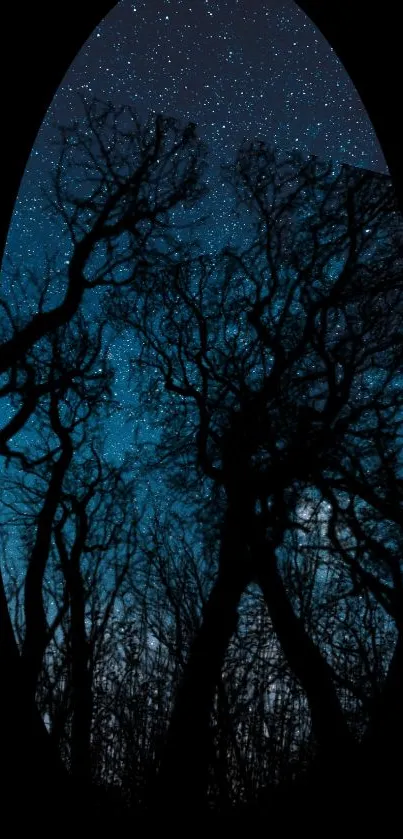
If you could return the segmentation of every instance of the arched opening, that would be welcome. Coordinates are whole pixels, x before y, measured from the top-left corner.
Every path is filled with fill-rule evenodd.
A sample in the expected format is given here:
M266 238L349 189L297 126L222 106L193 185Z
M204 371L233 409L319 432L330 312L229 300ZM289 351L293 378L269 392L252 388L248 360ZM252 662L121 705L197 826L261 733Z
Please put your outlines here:
M192 35L191 46L182 44L183 62L181 57L179 75L166 74L166 70L178 59L179 47L177 42L171 56L172 44L171 37L166 35L173 25L174 15L166 9L167 14L159 15L159 28L155 26L155 20L148 20L148 27L153 24L160 39L153 55L153 59L147 66L149 75L145 74L145 82L149 87L142 96L136 89L136 94L141 108L144 104L150 108L150 78L154 86L153 91L158 101L158 108L152 106L157 112L164 107L164 92L177 95L180 91L183 98L175 100L175 96L170 100L175 115L175 109L189 121L188 130L192 132L191 123L196 122L205 133L204 139L212 144L215 150L220 146L227 154L240 131L239 137L265 136L267 130L276 145L291 147L296 145L304 152L317 152L320 158L325 148L324 156L342 160L345 154L350 163L354 161L353 150L360 147L359 140L351 143L348 134L353 132L352 126L344 123L342 129L337 128L337 115L323 120L313 111L320 99L322 107L331 109L332 103L328 101L326 91L321 97L316 86L318 81L313 72L308 70L308 61L304 67L304 72L308 73L308 79L300 74L299 63L293 48L299 45L290 40L291 33L285 25L286 18L282 12L276 19L282 38L282 47L277 54L275 45L272 51L272 71L281 89L280 108L275 95L272 105L272 122L266 114L262 116L255 104L266 97L273 79L264 79L264 65L260 62L253 33L258 25L262 11L259 3L254 16L249 2L247 27L245 16L240 17L237 25L233 22L232 31L219 29L222 34L219 47L214 47L214 34L210 28L216 15L207 2L203 7L203 32L199 31L200 39L195 38L195 29L186 17L184 26ZM23 232L19 245L14 238L15 255L31 256L27 236L28 224L32 224L31 235L34 248L49 241L48 231L37 225L36 211L32 209L33 195L24 183L25 196L17 210L20 216L16 223ZM80 85L88 94L92 94L93 83L86 73L84 65L95 44L87 44L88 50L78 57L74 73L81 77ZM110 90L119 75L107 60L103 72L100 68L97 83L104 84L103 90ZM198 54L203 61L207 54L222 61L220 72L216 72L212 60L208 61L208 70L213 76L203 76L202 64L198 64L196 69L188 63ZM332 131L335 127L340 153L330 151L329 145L332 141ZM321 64L319 42L317 38L312 42L317 44L314 51L316 70ZM294 97L303 102L306 98L307 105L302 107L302 115L295 114ZM367 168L374 166L374 158L359 157L357 162ZM129 63L125 44L118 53L119 61ZM46 155L48 151L46 142L35 149L36 156ZM199 102L195 101L195 92L199 84L204 95ZM61 97L65 96L64 105L67 112L69 81L66 90L61 92ZM34 158L28 170L28 174L38 172ZM162 65L164 72L157 82L163 86L158 90L156 76ZM288 80L296 70L295 89ZM298 124L298 134L291 129L293 118ZM255 68L248 57L246 46L257 64ZM236 63L236 69L242 68L242 78L236 73L232 75ZM100 57L95 49L92 54L97 65ZM259 40L263 50L265 42L263 30ZM97 31L91 40L98 37L102 41L102 31ZM222 216L225 205L222 200L218 208ZM231 231L224 229L225 240L231 237ZM178 603L174 602L175 621L177 616ZM281 68L285 68L287 78L281 76ZM167 91L167 77L173 89ZM53 235L58 245L58 237L56 228ZM234 335L237 331L237 324L231 326ZM259 86L254 80L261 73ZM216 245L215 241L207 243L209 248ZM23 217L28 206L30 215ZM281 439L279 449L286 444ZM186 10L192 16L193 12L190 7ZM179 37L183 30L177 26ZM288 55L286 63L281 59ZM236 31L240 21L243 25ZM184 99L187 104L183 112ZM25 199L25 209L21 209ZM270 10L274 18L274 9ZM130 10L137 12L137 7ZM304 137L301 143L300 134ZM210 119L214 112L214 120Z

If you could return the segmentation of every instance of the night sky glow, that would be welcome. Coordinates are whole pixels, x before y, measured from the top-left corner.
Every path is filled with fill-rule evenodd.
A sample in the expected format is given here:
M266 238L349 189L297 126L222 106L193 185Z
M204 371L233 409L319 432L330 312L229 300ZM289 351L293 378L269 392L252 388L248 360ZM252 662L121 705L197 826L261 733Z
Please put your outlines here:
M386 172L386 165L374 132L359 97L338 58L312 22L289 0L193 0L151 0L135 2L121 1L95 30L74 61L54 98L31 155L17 203L6 250L16 258L22 255L35 258L40 246L52 244L48 226L37 211L40 202L39 187L45 185L56 155L51 140L55 137L54 125L68 122L79 115L78 93L90 99L94 96L114 102L134 104L141 118L154 111L197 123L199 135L210 145L210 155L220 163L231 157L243 139L260 138L285 150L294 149Z
M309 19L289 0L146 0L122 0L97 27L72 64L53 101L33 149L19 193L9 233L5 259L40 271L44 252L59 248L60 232L57 222L44 212L42 193L57 159L56 126L80 117L80 96L134 105L143 120L151 111L197 123L198 134L209 146L211 192L206 210L213 215L205 234L205 250L210 252L240 235L241 230L229 216L229 198L219 176L219 164L231 160L242 140L258 138L285 151L296 148L303 152L386 172L385 162L374 132L362 104L339 59ZM124 339L115 347L115 360L119 375L115 394L121 399L125 389L127 350ZM111 430L111 454L121 451L122 434L126 428L123 410L114 420Z
M119 299L125 317L133 300L133 326L127 326L128 320L123 317L117 326L121 331L117 338L109 310L103 321L98 316L109 292L100 286L84 292L84 302L80 314L84 310L84 320L91 323L91 327L100 323L113 336L109 357L114 369L112 390L114 398L113 407L103 391L96 408L101 404L103 413L89 413L89 422L83 421L84 430L80 440L81 428L72 430L73 422L70 420L69 436L72 444L69 452L72 453L66 473L60 481L60 491L53 520L50 520L48 545L51 544L43 582L44 605L48 624L59 614L61 605L67 603L66 594L70 597L70 611L72 612L73 598L68 591L69 584L66 568L63 566L63 555L57 542L58 531L65 539L65 547L71 547L78 532L82 540L82 519L76 518L77 500L87 488L95 465L103 464L99 472L100 475L104 467L125 465L120 477L129 478L117 496L110 495L98 509L96 492L90 496L87 511L94 509L94 534L86 532L78 565L84 589L88 593L88 602L85 607L85 625L90 638L90 629L103 621L102 605L113 591L117 592L111 615L121 620L131 614L129 627L131 636L128 663L125 661L125 669L120 668L120 658L114 656L114 637L109 648L109 625L105 623L101 631L105 640L101 640L113 665L107 665L116 668L116 681L113 684L119 685L119 703L126 701L135 679L141 679L140 703L143 703L144 686L149 690L144 707L159 705L161 712L157 725L153 722L153 731L159 732L166 715L164 685L153 691L152 685L157 683L148 679L148 661L156 661L155 671L159 686L161 679L158 671L161 648L165 658L164 637L169 638L168 630L165 636L159 627L171 629L169 622L177 621L179 627L181 600L175 601L175 580L165 600L173 610L165 616L163 573L160 573L160 590L156 590L156 596L148 594L157 576L153 571L160 561L158 539L161 536L162 561L165 565L159 565L168 579L176 563L184 572L183 580L190 580L189 589L183 589L184 614L187 622L182 622L188 635L193 626L193 614L189 622L186 614L197 600L189 600L190 606L186 605L187 592L192 590L192 567L187 575L188 554L194 561L194 567L206 572L205 578L200 573L202 589L206 591L221 560L220 547L223 544L218 534L223 506L220 501L232 498L229 490L231 475L235 475L235 492L233 494L237 502L243 500L243 487L240 485L245 478L246 515L239 528L241 562L251 559L254 574L260 569L261 556L258 563L254 554L261 538L262 524L258 530L257 541L251 540L249 530L253 512L250 499L256 505L254 511L257 515L261 511L261 520L264 523L263 504L270 510L273 501L281 509L282 543L274 541L274 548L270 546L270 567L281 578L282 570L285 570L286 595L292 608L296 610L296 618L293 617L291 629L297 617L300 626L302 624L311 634L313 642L323 649L324 660L331 662L335 654L337 664L342 660L343 644L347 650L346 664L352 661L355 668L354 647L357 645L357 662L366 653L363 645L361 650L361 638L356 626L364 633L370 621L367 597L357 595L354 615L358 616L352 632L353 611L349 611L354 590L350 590L351 583L348 566L338 562L339 556L331 541L332 526L335 520L334 530L340 528L328 496L322 491L322 484L327 485L325 479L314 487L302 483L305 476L314 484L317 472L322 475L330 462L329 470L333 469L333 462L343 465L343 456L347 462L354 443L346 444L345 453L341 447L331 450L332 458L316 457L316 445L320 453L325 446L314 435L319 427L320 440L324 440L322 427L329 428L329 414L322 408L324 419L316 425L318 414L307 413L307 393L311 400L323 403L328 392L333 395L337 391L336 405L348 375L343 374L343 353L340 362L334 364L326 380L326 362L332 357L332 351L325 350L320 357L322 342L324 347L328 337L327 326L315 335L317 313L322 314L320 306L308 322L308 329L300 330L308 334L310 330L314 335L303 339L308 349L296 354L289 367L285 366L286 375L282 379L282 357L286 358L281 342L286 333L281 325L277 334L280 338L270 344L270 338L257 357L261 348L258 341L256 353L250 353L254 365L248 361L247 352L238 352L238 349L248 345L249 337L254 338L252 317L249 317L238 273L229 262L230 292L221 309L218 305L214 311L215 295L219 299L220 266L215 275L213 272L207 307L204 311L201 303L199 312L202 311L199 317L196 298L196 314L192 320L192 307L184 305L176 285L169 286L172 277L163 286L160 282L154 284L163 290L160 297L149 295L146 277L143 297L148 302L152 317L150 318L152 339L157 334L154 345L160 341L160 358L166 358L158 370L158 358L150 352L147 358L147 340L141 334L141 307L135 297L143 279L140 269L138 285L129 289L133 296L124 297L125 291ZM161 114L165 117L173 117L185 127L188 123L196 124L198 136L208 148L207 197L197 204L196 210L173 210L173 220L183 221L184 213L192 236L197 235L203 254L215 257L227 244L239 253L247 251L250 216L244 205L237 214L234 212L234 194L226 182L222 166L233 162L241 144L259 139L265 146L275 147L280 157L296 150L306 157L311 156L387 174L387 166L370 120L350 79L335 53L311 21L292 0L121 0L93 32L67 72L40 129L25 170L10 226L2 268L3 297L6 300L10 296L14 300L8 311L22 315L22 321L27 322L38 311L40 294L46 300L43 309L55 305L62 299L68 286L69 256L72 254L71 238L65 223L49 208L48 195L60 155L60 126L68 126L74 122L85 127L83 102L88 105L96 99L114 106L129 106L136 110L143 125L150 116ZM63 421L63 410L66 409L64 416L72 417L75 399L72 388L63 403L63 390L54 378L50 386L60 402L57 402L57 411L60 409L59 437L54 445L54 437L57 437L54 415L48 405L53 406L47 391L35 404L35 407L24 427L9 440L15 459L0 458L0 478L3 491L2 554L0 558L0 571L3 573L6 582L15 580L23 585L30 559L30 549L38 528L34 513L51 484L50 476L54 464L59 465L59 450L64 454L60 425ZM302 191L303 235L295 240L285 237L280 258L281 263L289 241L297 242L292 257L297 251L299 257L291 269L286 260L272 271L270 262L270 232L261 247L259 258L251 267L252 283L264 271L260 268L265 258L269 289L271 280L275 293L271 296L269 293L263 306L267 307L269 322L281 318L282 305L287 316L292 313L292 320L285 320L287 331L286 341L292 348L295 334L297 337L300 324L304 327L304 292L309 285L307 299L314 288L319 285L318 297L326 287L327 273L332 274L334 261L339 259L339 251L335 247L335 231L340 220L335 217L340 212L340 206L332 214L331 234L319 227L318 239L314 239L315 245L323 246L321 236L331 238L332 259L325 260L315 276L316 263L309 263L309 247L304 244L310 236L310 225L305 220L310 217L309 193ZM293 707L297 708L300 720L308 719L311 707L308 714L303 715L309 700L308 690L305 697L305 686L302 687L301 703L295 687L299 677L295 667L295 672L291 662L290 682L288 674L282 683L283 667L288 667L287 656L277 656L274 671L263 670L266 666L263 656L268 660L276 656L276 651L282 647L282 639L270 612L270 636L265 640L265 647L256 647L260 657L254 652L248 664L251 647L246 648L245 662L248 668L258 663L258 679L253 683L253 703L259 693L258 713L261 714L259 729L253 721L251 748L248 740L248 751L254 749L253 737L264 731L264 750L277 730L279 716L277 708L281 708L277 697L284 703L290 720ZM215 432L221 446L223 484L216 483L213 468L191 472L199 452L199 461L202 461L203 432L200 430L207 415L207 427L210 420L210 383L205 386L209 375L206 359L210 350L225 358L222 368L215 360L217 374L211 388L212 393L215 385L218 395L215 401L211 398L213 419L220 432ZM103 770L109 778L109 752L124 756L125 742L117 738L111 750L111 732L115 731L115 721L110 723L107 714L116 716L118 732L121 718L131 737L129 716L115 714L111 701L107 706L104 697L108 698L109 682L104 677L102 657L104 654L101 649L99 675L98 675L98 661L91 651L91 672L97 690L97 684L102 684L102 722L107 726L108 757ZM138 229L129 227L145 222L140 213L140 222L135 217L142 195L138 187L133 201L129 193L119 192L119 179L108 169L105 180L96 194L103 203L103 195L108 194L108 185L103 193L105 183L118 184L116 191L127 202L130 212L134 209L122 237L122 226L109 224L109 239L105 236L106 254L111 241L117 250L125 234L136 236ZM248 632L253 641L262 635L262 628L265 629L259 612L259 623L253 624L255 612L249 611L248 598L252 592L249 585L240 610L240 634L236 642L242 644L242 633ZM248 406L245 414L240 413L242 435L229 434L229 445L226 431L238 430L235 411L230 413L231 405L237 405L236 375L238 361L243 377L240 392L240 404ZM0 429L6 425L16 413L16 405L19 406L12 393L11 396L4 390L0 400ZM282 271L293 277L293 270L300 284L288 312L285 310L287 295L283 293ZM252 457L249 453L249 440L254 444L253 458L256 475L263 464L262 475L265 478L264 470L269 474L268 462L272 470L267 481L267 499L265 500L266 484L249 481L250 474L244 468L245 461L249 469ZM147 250L147 239L138 237L142 243L130 252L136 255L128 262L110 270L116 272L130 268L137 282L136 265L144 256L144 241ZM265 374L271 364L275 372L273 390L271 385L262 393L269 406L266 413L266 404L257 390L259 399L254 399L253 387L249 384L271 378ZM29 465L21 468L20 451L27 452L26 462L41 457L42 450L49 451L50 445L55 446L52 456L30 470ZM357 374L348 393L353 395L355 386L369 392L374 384L374 393L378 386L375 374L368 372L368 381L362 383ZM295 755L300 742L308 743L306 732L292 727L281 735L291 743L294 736ZM43 369L46 370L46 347L42 354L40 340L33 348L32 356L39 347L34 374L39 380ZM346 526L346 535L342 532L344 553L355 552L355 531ZM117 588L117 572L126 562L129 580L128 591ZM186 388L180 382L186 381L188 359L189 367L199 356L198 365L192 368L197 384ZM50 295L46 290L46 265L48 256L56 259L57 272L50 270ZM10 598L10 613L14 622L17 610L23 615L23 598ZM359 423L362 415L358 412L358 430L350 429L354 426L349 415L346 424L355 440L365 438ZM391 613L379 625L393 639L395 630ZM270 539L277 539L277 509L274 515L268 516ZM375 668L372 674L369 656L364 659L363 672L367 671L374 684L370 686L374 691L378 674ZM189 339L190 350L186 356L187 327L190 334L193 328L200 341L195 350ZM343 334L342 316L331 322L335 344L339 341L338 329ZM118 638L116 646L122 661L126 658L125 634ZM283 507L278 505L277 496L281 495L284 507L299 497L294 510L290 507L288 518L283 515ZM284 760L276 744L276 750L268 753L274 767ZM365 717L367 702L365 681L354 694L354 700L362 694ZM68 351L73 358L75 348L85 342L76 339L76 332L65 354L68 361ZM300 417L307 417L311 425L308 427L306 450L300 444L307 426L300 423ZM298 593L303 584L298 581L308 578L309 600ZM99 484L99 497L105 500L109 484L103 479ZM348 669L341 669L339 682L334 681L341 695L344 690L343 678ZM7 308L5 306L3 337L7 329L13 328L12 316L7 320ZM146 626L147 635L143 650L143 628L137 637L137 620ZM102 367L87 376L86 388L91 377L98 383ZM208 221L195 230L193 218L206 217ZM272 706L276 711L267 730L264 715L270 714ZM163 447L158 448L158 442L168 440L166 449L172 446L165 459ZM96 586L90 576L94 567L100 570ZM368 243L376 242L376 250L380 250L378 235L368 236ZM166 352L166 346L180 361L169 366L170 352ZM97 262L97 253L92 252L83 270L83 274L91 261ZM333 424L330 438L338 446L338 427L334 433ZM338 627L340 638L331 636L328 627ZM130 779L132 796L136 792L137 776ZM315 464L307 472L305 464L309 461L313 451ZM275 672L274 680L271 675L264 686L262 673ZM258 421L249 424L251 404ZM375 525L369 533L374 542L378 519L374 517ZM94 719L97 712L98 695L94 689ZM277 473L284 462L284 478L277 480ZM70 653L72 632L68 637L67 656L63 669ZM355 217L348 233L355 239ZM183 373L182 380L179 374L179 385L174 382L177 368ZM91 215L90 202L84 206L83 214ZM370 644L374 646L375 632L371 624ZM257 485L263 497L250 495ZM177 148L188 148L184 142L173 149L181 161ZM164 277L156 260L155 275ZM255 793L255 766L251 775L254 778L250 788ZM65 170L70 185L76 184L70 176L71 170ZM345 200L346 214L350 221L350 204ZM144 597L139 600L137 594L144 583ZM96 364L102 365L101 353L95 354ZM133 703L130 707L136 709L137 697L133 688ZM236 359L232 367L231 346L236 346L234 357ZM382 523L379 528L379 546L383 538ZM262 286L256 280L256 300ZM373 457L373 446L368 447L368 460ZM78 380L82 371L82 362L78 361L79 374L75 374ZM146 661L144 675L142 674L142 654ZM385 645L383 639L379 655L384 655ZM278 569L273 565L273 552L278 561ZM339 504L347 522L343 500ZM253 714L248 714L256 720L255 706L250 708ZM145 361L141 358L141 347L145 347ZM109 543L108 533L118 534ZM261 181L266 183L266 170L263 170ZM148 179L143 192L148 193L150 182ZM231 386L235 382L233 390L236 393L232 403ZM130 527L130 540L126 539L126 528ZM279 346L279 365L276 365L277 346ZM233 695L238 703L238 693L228 693L229 698ZM155 159L162 156L157 145ZM175 680L177 672L176 663L181 660L176 652ZM13 271L20 271L20 278L14 278ZM175 404L184 407L175 414ZM164 332L164 319L168 326L174 326ZM340 339L342 351L348 343ZM122 623L110 633L120 632ZM64 691L64 669L60 670ZM134 656L135 643L141 651ZM300 268L305 258L308 269ZM252 438L257 427L257 444ZM317 377L313 364L319 363ZM365 424L364 430L367 436L370 425ZM235 725L231 727L238 738L238 731ZM85 192L85 177L80 181L79 189L83 183ZM137 767L134 761L123 765ZM29 392L29 378L27 372L26 381L28 382L26 392ZM47 557L40 543L41 556ZM320 273L317 285L312 280ZM354 484L349 501L354 499ZM250 689L242 675L246 686L245 696ZM171 310L164 308L166 298ZM206 400L201 409L198 407L203 398ZM131 667L130 681L125 678ZM215 320L224 328L215 328ZM379 341L376 340L376 352L379 353ZM128 507L128 525L124 516ZM245 670L248 679L253 670ZM248 392L245 401L242 403L244 391ZM259 462L264 445L267 449ZM199 349L209 347L204 355ZM119 239L118 245L113 242L113 236ZM144 763L149 767L147 752ZM287 496L284 488L293 490ZM233 305L238 295L239 306ZM220 370L225 370L220 383ZM140 312L136 323L137 305ZM181 252L176 241L176 253ZM203 335L209 333L203 345ZM401 388L401 382L396 378L397 386ZM72 565L73 548L69 556ZM250 793L245 783L245 795ZM75 232L80 226L71 225ZM287 413L281 411L283 402ZM341 250L346 247L342 238ZM300 467L300 448L303 470ZM280 293L276 296L276 288L280 287ZM29 372L29 358L25 369ZM252 579L259 583L259 575ZM281 726L287 717L281 717ZM70 273L74 280L78 274ZM365 464L364 455L359 462ZM369 227L364 234L372 233ZM384 383L379 383L379 393ZM200 597L195 587L195 597ZM156 193L161 182L157 181ZM284 627L289 619L286 614ZM337 299L335 309L338 318ZM227 340L227 328L231 339ZM280 774L280 768L272 771ZM369 481L372 473L368 468ZM193 382L191 374L187 381ZM56 693L55 708L58 709ZM179 235L176 227L173 234ZM148 342L153 350L153 341ZM229 408L226 406L227 392ZM86 399L82 399L80 410ZM125 512L119 517L121 508ZM236 759L238 763L238 741ZM143 712L146 720L148 711ZM100 210L94 198L94 205ZM173 294L166 293L173 288ZM292 412L295 410L295 424ZM245 438L248 445L242 445ZM231 416L231 421L227 423L227 418ZM355 671L350 669L355 679ZM354 293L352 306L355 306ZM133 180L136 189L136 177ZM44 719L48 723L50 716ZM241 364L246 359L244 368ZM233 462L236 468L232 471Z

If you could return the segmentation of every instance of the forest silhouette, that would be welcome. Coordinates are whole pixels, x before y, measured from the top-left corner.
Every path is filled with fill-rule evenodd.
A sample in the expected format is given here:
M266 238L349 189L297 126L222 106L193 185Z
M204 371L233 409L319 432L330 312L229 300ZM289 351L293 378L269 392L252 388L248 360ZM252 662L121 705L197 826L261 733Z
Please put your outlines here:
M248 220L249 234L217 253L204 253L199 227L184 239L174 214L197 210L205 198L208 150L197 136L197 128L160 115L141 125L133 111L94 101L86 110L86 123L64 128L49 203L71 245L64 270L49 257L44 275L29 274L32 297L27 300L27 275L19 266L10 277L11 296L2 301L1 394L10 410L0 433L4 502L2 520L4 571L0 591L2 672L9 727L4 750L10 801L23 790L34 814L54 805L91 821L166 818L190 824L199 818L275 818L286 824L310 822L336 806L342 819L359 814L364 798L397 800L395 769L402 743L401 409L402 324L401 221L390 179L380 174L295 154L283 155L261 142L245 143L222 175L233 192L234 212ZM105 457L105 438L118 408L114 390L119 372L111 362L111 345L121 334L132 335L130 383L137 400L132 415L133 451L118 464ZM145 446L136 442L135 432L145 415L156 432ZM163 489L148 495L146 513L138 499L145 480Z

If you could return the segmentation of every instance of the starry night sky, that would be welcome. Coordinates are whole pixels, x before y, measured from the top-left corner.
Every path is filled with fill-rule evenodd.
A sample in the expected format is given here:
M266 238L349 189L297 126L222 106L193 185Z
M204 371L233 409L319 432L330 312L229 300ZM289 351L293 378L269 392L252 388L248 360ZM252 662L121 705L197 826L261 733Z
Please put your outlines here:
M6 284L8 263L41 273L45 253L58 250L62 266L60 224L45 212L43 196L58 157L56 127L82 115L79 96L135 106L142 120L153 111L196 123L199 135L209 146L211 189L204 211L211 212L212 222L205 228L205 250L211 252L240 235L229 213L231 198L225 191L218 166L231 160L242 141L258 138L285 151L294 150L387 173L387 167L370 121L348 75L325 39L292 0L121 0L92 34L69 69L53 101L30 156L15 207L4 256ZM112 356L117 372L114 391L120 407L110 419L106 455L117 462L132 445L133 431L132 415L136 417L140 441L154 443L155 428L143 412L140 421L136 395L128 389L129 358L133 342L133 333L116 340ZM161 476L152 481L137 487L136 503L147 502L148 492L168 509L171 503ZM11 533L10 557L20 564L22 578L25 572L18 541ZM10 404L0 403L0 426L10 418ZM306 517L309 508L301 506L300 517ZM29 305L29 287L23 304Z
M56 153L52 141L56 134L54 125L67 122L80 113L77 93L121 103L133 103L142 117L155 111L197 123L199 135L210 145L210 161L222 162L231 157L243 139L261 138L284 149L295 149L386 172L386 165L374 132L355 89L336 55L309 19L289 0L160 0L122 0L96 29L75 59L54 99L29 160L15 210L7 247L8 254L36 257L41 245L51 246L52 232L46 219L41 218L39 187L46 184Z
M230 199L217 176L219 164L230 160L243 139L259 138L284 150L296 148L303 152L386 172L386 165L374 132L355 89L336 55L309 19L289 0L137 0L122 0L96 29L74 61L53 101L32 152L21 187L8 237L5 258L40 270L43 253L56 248L61 239L58 224L43 211L41 192L46 186L57 156L54 140L57 135L56 126L81 115L78 93L90 101L93 97L134 105L143 119L152 111L197 123L199 136L209 145L212 184L208 210L213 212L213 221L205 233L206 250L212 251L235 236L227 210ZM120 371L117 396L125 391L125 363L127 356L124 340L114 349ZM112 435L120 445L123 429L116 418Z

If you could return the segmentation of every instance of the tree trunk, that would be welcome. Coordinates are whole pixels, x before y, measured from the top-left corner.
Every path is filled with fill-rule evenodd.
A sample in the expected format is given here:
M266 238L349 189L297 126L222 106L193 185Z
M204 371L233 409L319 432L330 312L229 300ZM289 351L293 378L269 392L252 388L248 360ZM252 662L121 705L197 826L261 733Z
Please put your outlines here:
M71 762L72 775L79 786L87 787L91 782L91 735L93 708L92 685L92 674L90 669L89 650L85 624L85 590L81 567L81 560L85 547L88 531L88 522L85 502L79 502L76 498L73 503L76 515L76 532L73 545L69 556L63 537L63 520L55 527L55 538L68 593L71 617L71 679L72 701Z
M1 739L0 743L2 790L2 818L7 824L7 812L15 818L16 807L20 806L22 801L30 814L30 822L33 827L38 819L45 824L47 812L50 819L53 807L62 806L63 801L71 800L69 781L68 775L50 738L35 703L25 690L22 672L22 665L9 614L2 577L0 573L0 655L1 695L0 710Z
M333 682L331 669L326 660L305 629L302 621L296 616L289 599L282 579L278 570L275 553L264 540L259 543L255 538L254 551L258 552L256 564L257 572L256 579L262 590L272 624L290 668L300 683L306 695L311 714L313 733L316 739L320 752L325 760L327 755L333 760L339 755L344 755L353 745L353 739L350 734Z
M178 690L165 744L157 784L157 796L171 813L180 817L182 811L196 810L205 806L208 783L208 772L211 760L212 744L210 720L215 691L219 680L229 642L237 626L239 601L251 579L250 571L240 537L239 523L230 512L227 516L221 546L219 572L207 602L204 608L201 626L191 646L190 652Z
M24 592L25 634L22 651L22 658L25 683L25 689L30 695L33 702L35 699L37 684L42 665L44 655L48 642L48 631L43 598L43 581L50 552L55 517L61 495L63 482L73 456L73 446L68 432L60 426L57 403L52 406L52 424L59 435L62 445L62 451L57 461L52 464L51 475L42 507L38 515L35 540L29 560L25 581Z
M361 743L361 750L362 770L374 790L382 791L390 803L401 796L403 739L403 631L400 630L394 651L381 693L374 705L372 716L366 732Z
M72 692L73 706L71 750L72 772L74 778L83 783L91 783L91 734L93 709L92 700L92 677L89 665L89 651L85 628L85 601L81 576L78 574L71 588L72 650Z

